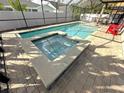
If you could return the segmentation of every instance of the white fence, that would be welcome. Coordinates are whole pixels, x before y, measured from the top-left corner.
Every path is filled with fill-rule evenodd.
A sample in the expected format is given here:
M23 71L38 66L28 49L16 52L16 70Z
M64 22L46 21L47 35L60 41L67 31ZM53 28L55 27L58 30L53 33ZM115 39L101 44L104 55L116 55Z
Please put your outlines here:
M0 31L8 30L13 29L26 27L26 25L23 17L21 12L15 11L0 11ZM46 12L44 13L45 15L45 19L46 17L45 21L45 25L46 24L58 23L71 21L73 20L72 18L72 14L68 11L67 15L67 19L65 19L65 13L58 13L57 16L58 17L56 22L56 13L52 12ZM26 20L29 27L32 26L37 26L44 25L43 13L41 12L24 12L25 18L28 20Z
M80 18L82 21L86 21L93 22L97 21L100 15L101 14L81 14ZM103 18L106 19L104 18L109 18L109 14L102 14L101 19Z

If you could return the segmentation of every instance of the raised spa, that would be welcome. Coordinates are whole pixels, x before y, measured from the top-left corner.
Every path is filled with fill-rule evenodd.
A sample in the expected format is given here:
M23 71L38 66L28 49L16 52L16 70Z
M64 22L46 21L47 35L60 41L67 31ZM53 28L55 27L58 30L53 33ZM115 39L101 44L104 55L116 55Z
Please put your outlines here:
M67 38L65 36L59 35L53 35L53 36L42 38L35 40L31 41L47 56L50 60L53 60L58 57L68 52L70 48L74 47L78 42Z

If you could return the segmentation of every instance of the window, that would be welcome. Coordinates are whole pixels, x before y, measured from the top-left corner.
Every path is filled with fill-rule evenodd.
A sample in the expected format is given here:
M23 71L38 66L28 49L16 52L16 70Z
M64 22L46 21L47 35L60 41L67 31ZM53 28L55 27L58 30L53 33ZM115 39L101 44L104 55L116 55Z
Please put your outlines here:
M9 7L6 7L2 10L5 11L13 11L13 9Z
M36 9L32 9L32 12L37 12L39 10Z

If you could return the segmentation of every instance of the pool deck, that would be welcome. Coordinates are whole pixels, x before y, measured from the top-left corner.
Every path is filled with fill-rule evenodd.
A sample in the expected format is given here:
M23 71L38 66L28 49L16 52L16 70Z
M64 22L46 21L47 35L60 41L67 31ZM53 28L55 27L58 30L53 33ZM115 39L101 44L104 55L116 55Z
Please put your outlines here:
M123 53L122 44L124 41L121 40L121 36L116 36L114 39L112 35L108 34L105 33L106 29L106 27L102 27L102 30L95 33L87 40L91 41L91 45L85 50L75 62L75 64L70 67L57 81L51 88L50 90L46 90L42 82L31 63L29 62L29 58L26 54L21 47L21 45L18 38L16 38L15 34L11 33L6 33L2 35L4 40L4 47L6 51L6 58L7 68L8 74L11 79L11 82L9 83L10 87L10 93L124 93L124 58Z

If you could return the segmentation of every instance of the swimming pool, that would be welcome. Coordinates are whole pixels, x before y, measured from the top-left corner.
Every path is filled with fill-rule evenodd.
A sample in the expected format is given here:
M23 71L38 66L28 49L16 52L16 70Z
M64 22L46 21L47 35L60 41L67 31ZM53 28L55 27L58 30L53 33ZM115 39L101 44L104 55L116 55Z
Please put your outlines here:
M43 82L46 88L49 88L63 73L76 59L89 45L89 44L88 40L81 40L83 39L85 38L95 31L96 31L96 29L95 27L91 27L78 23L74 23L72 24L65 25L59 26L51 27L39 30L32 30L34 31L20 33L21 37L24 38L28 38L26 39L20 39L21 41L22 47L28 56L30 56L30 63L31 61L35 69L39 75ZM78 39L73 39L69 36L77 36L81 38L83 38L80 40ZM67 34L67 35L65 34L66 32Z
M20 36L23 38L29 38L34 36L41 35L41 34L50 32L55 31L62 31L66 33L68 34L66 35L73 37L71 36L76 36L81 38L84 39L92 33L97 30L97 28L92 26L88 26L80 23L71 23L73 24L68 24L59 26L51 27L43 29L38 30L34 30L30 32L26 32L20 33Z
M47 36L44 35L45 33L43 35L43 37L36 37L25 39L20 39L20 42L22 46L22 48L29 57L31 63L37 72L39 77L40 77L43 83L46 88L50 88L53 83L57 80L72 63L76 62L78 61L74 61L89 45L89 44L88 40L76 40L71 38L66 35L62 35L57 32L55 33L48 32ZM52 34L49 34L50 33Z
M41 39L43 38L41 38L37 40L32 41L46 56L51 60L53 60L61 55L62 55L68 52L70 48L74 47L78 42L67 38L65 36L59 35L52 35L52 36Z

